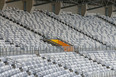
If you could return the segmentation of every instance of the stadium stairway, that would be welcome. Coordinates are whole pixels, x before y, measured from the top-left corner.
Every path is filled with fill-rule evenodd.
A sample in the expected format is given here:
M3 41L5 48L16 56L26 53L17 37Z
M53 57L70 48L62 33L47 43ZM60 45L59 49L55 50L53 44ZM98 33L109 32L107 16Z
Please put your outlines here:
M98 17L98 18L103 20L108 23L115 27L116 27L116 24L102 17L98 15L95 16Z
M46 12L39 10L38 11L40 12L47 15L48 16L58 21L63 24L64 24L70 28L75 29L73 30L77 31L82 34L92 39L93 40L98 42L103 45L107 47L110 47L110 45L108 45L105 43L104 43L101 41L97 39L92 36L89 35L82 31L75 28L67 23L66 23L62 21L60 20L62 19L59 19L54 16L53 16L47 12Z

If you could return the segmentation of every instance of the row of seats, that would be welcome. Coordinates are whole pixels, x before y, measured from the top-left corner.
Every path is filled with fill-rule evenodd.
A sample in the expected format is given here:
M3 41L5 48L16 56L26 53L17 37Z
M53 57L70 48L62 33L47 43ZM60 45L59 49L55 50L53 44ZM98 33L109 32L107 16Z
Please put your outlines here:
M0 28L1 26L0 31L0 39L1 37L0 42L0 48L1 52L6 53L6 52L8 53L10 51L21 51L23 48L23 51L34 51L39 50L40 53L45 53L49 51L50 52L57 51L55 52L60 52L61 50L61 48L55 47L50 44L46 43L43 41L42 42L43 37L37 34L33 33L33 32L28 30L21 26L21 24L17 24L14 22L10 21L10 19L5 19L9 17L4 17L2 13L1 15L3 16L0 16ZM19 22L18 20L17 22Z
M39 55L41 56L34 55L36 54L30 55L19 55L3 57L0 57L0 76L5 77L114 77L116 76L115 69L116 64L115 59L115 55L113 54L116 54L115 52L112 52L111 54L104 52L97 51L100 53L90 53L86 51L82 51L84 52L79 52L85 56L80 56L82 55L75 53L77 52L71 52L53 53L44 53ZM110 55L112 56L109 56ZM89 59L90 58L92 59ZM106 67L107 66L109 67Z
M81 30L97 39L102 41L104 43L108 45L115 46L115 42L113 41L116 41L115 34L116 34L115 31L116 28L115 27L110 25L110 24L105 22L94 16L89 16L83 17L79 15L75 14L62 13L58 16L54 15L56 14L50 13L53 15L65 22L68 23L74 27L80 30Z
M57 21L52 18L48 17L47 15L41 12L38 11L34 11L31 15L30 13L15 9L11 9L13 8L9 9L8 9L1 12L1 14L6 16L13 20L16 20L14 21L19 22L24 25L30 28L31 28L36 31L44 35L49 38L55 38L53 39L58 38L64 40L69 43L75 46L81 46L85 48L100 47L101 45L100 43L95 41L96 40L93 40L86 36L72 29Z
M24 77L23 74L20 73L22 73L19 68L13 68L11 64L7 64L6 62L6 58L4 58L0 57L1 61L0 62L0 77L19 77L15 75L18 74L20 74L21 77ZM26 76L28 77L28 75ZM25 71L25 73L26 73L26 72Z
M69 43L75 46L76 47L90 48L101 47L102 45L98 42L94 40L93 40L85 35L70 28L64 24L59 22L56 20L48 16L46 11L44 12L38 11L34 11L32 14L24 11L13 8L8 8L8 9L1 11L0 12L0 43L1 47L11 47L11 43L13 48L18 47L22 49L24 48L24 51L27 51L31 49L26 49L26 47L30 47L28 48L34 47L33 51L37 50L38 51L39 49L40 56L35 55L18 55L14 56L0 57L0 76L5 77L114 77L116 76L115 69L115 56L113 52L111 55L111 59L108 54L105 56L102 54L95 54L91 56L85 55L90 53L80 53L83 55L78 54L75 52L61 52L61 51L58 47L54 47L51 45L41 40L41 39L45 38L44 37L36 33L39 33L43 35L49 39L54 38L58 38L64 40ZM93 19L90 17L84 19L87 21L89 19ZM59 53L50 53L53 52L58 52L57 49L59 49ZM1 50L3 54L7 50ZM79 17L77 16L72 16L74 17L78 17L73 20L75 20ZM9 52L13 50L11 50L7 49ZM81 16L79 19L83 18ZM51 13L51 15L55 15L53 14Z
M72 72L71 73L68 69L66 70L62 67L61 67L57 64L55 64L51 62L47 61L47 59L44 59L39 56L33 55L19 55L14 56L10 56L2 58L0 58L1 59L0 74L1 77L81 77L81 75L79 74L77 75L76 73Z
M115 22L116 18L116 17L110 17L102 15L100 15L98 16L104 19L108 22L114 25L116 24L116 20Z
M98 62L92 62L94 61L87 59L89 58L85 58L85 57L78 54L74 52L65 52L61 53L53 54L55 53L50 54L52 53L48 54L50 53L46 54L41 54L41 56L50 60L56 63L60 64L67 69L69 69L75 72L80 74L84 77L112 77L116 76L115 73L116 72L112 70L105 67L106 66L101 66L103 65L96 63Z
M68 23L63 21L58 17L56 15L55 16L53 12L52 14L49 12L43 11L39 11L45 14L53 19L58 21L59 22L72 29L73 30L74 30L80 33L81 34L82 34L95 41L101 44L106 47L110 48L110 45L107 44L96 38L88 34L82 30L80 30L72 26Z
M115 61L116 57L116 52L114 51L80 51L80 53L87 57L92 59L93 60L99 62L97 63L101 63L101 64L106 66L112 69L116 70L116 59Z

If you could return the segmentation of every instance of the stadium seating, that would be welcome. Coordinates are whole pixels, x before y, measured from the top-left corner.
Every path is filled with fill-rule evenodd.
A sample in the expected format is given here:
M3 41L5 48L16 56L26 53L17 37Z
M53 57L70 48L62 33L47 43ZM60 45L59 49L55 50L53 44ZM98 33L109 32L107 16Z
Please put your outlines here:
M42 13L38 11L33 12L33 14L30 14L27 12L22 11L14 9L7 9L9 10L5 10L1 12L1 14L6 16L7 17L8 17L14 21L19 22L27 27L28 27L44 35L49 38L59 38L66 41L67 42L75 46L79 46L85 48L90 48L94 47L93 48L102 46L103 45L99 43L94 40L93 40L90 38L72 29L59 22L58 22L55 20Z
M1 28L0 32L0 36L2 39L0 43L1 47L2 50L2 48L4 49L6 47L8 51L11 47L11 50L9 51L16 51L12 49L16 49L14 48L18 46L20 52L21 49L25 50L23 51L38 50L42 51L48 49L49 51L51 47L51 51L52 49L56 49L58 48L54 47L53 46L42 41L43 40L40 40L44 38L28 30L26 30L26 29L11 21L7 20L3 17L1 15L0 20L1 18L0 23L1 23L0 26L1 26L0 30ZM12 43L14 45L9 45Z
M66 53L51 54L47 53L49 54L41 54L41 56L47 58L47 59L51 59L52 61L62 65L63 66L68 69L73 70L73 71L78 73L84 76L85 77L98 77L96 76L101 77L107 77L105 76L111 77L115 76L115 72L111 70L106 68L107 67L104 67L100 64L96 64L98 63L91 61L93 60L89 60L89 59L79 55L80 54L76 54L75 52L68 52Z
M24 77L36 77L34 76L41 77L55 77L59 76L60 77L64 76L69 77L80 77L82 76L78 74L78 75L73 72L68 71L70 70L66 70L62 67L58 67L60 66L57 64L53 64L52 62L48 62L46 59L42 59L41 57L34 55L23 55L19 56L14 56L6 57L6 60L5 58L1 58L0 74L1 77L19 77L17 76ZM5 64L6 62L6 66Z
M80 50L80 53L87 57L93 59L91 60L98 61L96 62L103 64L101 65L105 65L110 68L116 70L116 66L115 68L116 64L116 60L115 62L116 57L114 56L116 56L116 52L114 51L83 51L81 52Z
M103 21L99 20L100 19L94 16L89 16L83 17L79 15L73 14L69 14L63 13L61 14L59 15L61 16L56 16L59 18L63 21L70 24L74 27L83 31L88 34L89 34L95 38L96 38L100 40L108 45L115 46L115 42L113 41L116 41L115 34L115 30L116 28L115 27L110 25L110 24Z
M92 62L94 61L88 59L83 56L81 56L78 54L74 52L64 52L60 53L47 53L41 54L41 58L40 56L32 55L24 55L3 57L0 60L1 60L0 65L0 76L7 77L15 77L19 76L24 77L55 77L65 77L63 76L70 77L101 77L115 77L116 75L115 71L112 70L107 68L106 67L101 65L96 62Z
M112 23L116 24L115 19L116 21L116 17L110 17L102 15L99 15L99 17L103 17L102 18L107 20L105 21L110 21L108 22Z
M104 50L104 52L102 51L97 51L97 48L102 47L100 48L104 47L106 50L108 46L115 47L115 40L116 42L115 33L115 27L111 26L107 23L100 20L97 17L93 16L89 16L83 17L79 15L75 14L61 13L60 15L56 15L53 13L45 11L35 10L35 11L31 13L21 10L14 8L7 8L6 10L0 11L0 77L116 77L116 62L115 60L116 52L111 50L109 51ZM59 46L54 46L44 41L43 39L60 39L74 46L74 52L66 52ZM88 51L85 49L95 49L95 51ZM8 54L12 54L12 57L11 55L9 56ZM69 25L73 27L66 26ZM57 18L52 18L55 17Z

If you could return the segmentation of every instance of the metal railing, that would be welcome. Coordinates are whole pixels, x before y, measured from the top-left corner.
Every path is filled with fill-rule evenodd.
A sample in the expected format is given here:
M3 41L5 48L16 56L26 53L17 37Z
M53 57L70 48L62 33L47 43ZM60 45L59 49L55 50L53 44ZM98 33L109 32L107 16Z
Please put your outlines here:
M55 53L64 52L63 48L59 46L57 47L53 47L55 46L51 47L53 46L49 47L45 48L47 47L34 47L28 46L30 47L24 46L26 47L0 47L0 57L7 56L19 55L28 54L36 54L49 53Z
M35 52L34 48L32 47L27 47L23 48L17 47L0 47L0 56L9 56L16 55L29 54L34 54Z
M51 53L55 53L66 52L70 52L79 51L77 52L85 51L89 51L87 52L94 51L116 51L116 47L109 47L111 48L102 46L93 48L80 47L82 46L77 47L73 47L74 49L69 51L69 49L65 50L67 49L64 49L64 47L60 46L56 46L44 47L36 47L30 46L26 46L24 47L0 47L0 57L5 56L19 55L28 54L36 54ZM65 48L69 48L70 47L65 47Z
M95 48L91 47L91 48L82 47L78 46L80 47L75 48L75 51L116 51L116 47L112 46L108 47L104 46L94 47Z

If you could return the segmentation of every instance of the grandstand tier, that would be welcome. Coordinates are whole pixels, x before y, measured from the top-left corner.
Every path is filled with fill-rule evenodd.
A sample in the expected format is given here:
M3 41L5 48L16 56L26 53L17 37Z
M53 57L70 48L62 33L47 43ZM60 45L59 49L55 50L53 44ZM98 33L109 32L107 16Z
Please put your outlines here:
M115 32L116 27L111 25L109 22L102 20L101 21L102 16L89 16L91 15L86 16L82 16L77 14L61 13L58 15L54 14L56 13L46 11L38 10L33 11L32 13L14 8L8 8L0 11L0 77L116 77L116 30ZM107 21L111 21L115 23L115 18L109 18ZM103 16L105 20L107 17Z

